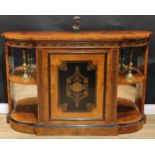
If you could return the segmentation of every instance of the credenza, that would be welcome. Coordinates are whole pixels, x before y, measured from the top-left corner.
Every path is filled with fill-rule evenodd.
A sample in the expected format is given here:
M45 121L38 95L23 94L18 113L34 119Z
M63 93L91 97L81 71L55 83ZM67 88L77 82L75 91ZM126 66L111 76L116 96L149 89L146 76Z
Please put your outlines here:
M4 32L2 36L4 40L6 61L7 83L9 110L7 120L12 128L20 132L37 134L38 135L115 135L135 132L141 129L145 123L146 119L144 112L144 108L146 88L147 71L149 43L152 33L148 31L101 31L59 32L26 32Z

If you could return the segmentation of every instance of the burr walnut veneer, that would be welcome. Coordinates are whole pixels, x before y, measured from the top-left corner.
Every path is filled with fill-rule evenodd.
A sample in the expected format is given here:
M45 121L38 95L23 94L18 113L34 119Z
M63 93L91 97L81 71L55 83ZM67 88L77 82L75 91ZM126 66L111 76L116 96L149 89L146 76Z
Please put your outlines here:
M147 72L148 50L149 41L151 36L151 32L141 31L106 31L88 32L83 32L6 32L2 34L5 45L7 76L8 97L9 107L8 122L12 128L20 132L31 133L42 135L116 135L126 133L131 133L140 130L145 122L144 108ZM120 64L121 55L121 50L125 50L127 59L129 56L128 54L131 49L134 58L133 64L136 69L132 74L133 78L129 80L126 75L131 75L127 71L131 68L126 67L127 73L119 74ZM127 66L129 60L122 65ZM26 63L27 68L23 68ZM27 79L24 77L26 73ZM130 64L132 63L130 59Z

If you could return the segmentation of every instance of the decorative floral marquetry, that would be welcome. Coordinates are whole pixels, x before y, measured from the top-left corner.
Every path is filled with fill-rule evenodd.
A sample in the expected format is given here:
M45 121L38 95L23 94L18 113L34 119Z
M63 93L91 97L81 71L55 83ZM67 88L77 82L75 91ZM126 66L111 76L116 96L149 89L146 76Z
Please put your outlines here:
M63 61L58 67L58 82L59 80L58 89L59 108L65 112L85 112L92 111L96 106L96 78L97 80L96 74L97 68L95 62L89 61Z
M83 98L88 96L88 78L84 76L80 73L80 70L78 66L77 65L74 73L74 74L66 79L67 80L66 84L67 82L67 96L72 98L74 100L75 104L75 105L78 109L80 102Z
M60 70L67 71L67 66L66 62L63 62L59 67Z

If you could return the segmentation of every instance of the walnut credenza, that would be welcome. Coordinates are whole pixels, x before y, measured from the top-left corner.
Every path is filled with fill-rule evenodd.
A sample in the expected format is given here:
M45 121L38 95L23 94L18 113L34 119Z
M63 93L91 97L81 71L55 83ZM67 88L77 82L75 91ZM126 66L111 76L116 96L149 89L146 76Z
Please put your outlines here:
M31 133L42 135L115 135L135 132L141 129L146 119L144 113L144 109L147 73L148 51L149 41L152 33L145 31L107 31L89 32L6 32L2 34L5 46L7 77L8 98L9 106L8 122L12 128L20 132Z

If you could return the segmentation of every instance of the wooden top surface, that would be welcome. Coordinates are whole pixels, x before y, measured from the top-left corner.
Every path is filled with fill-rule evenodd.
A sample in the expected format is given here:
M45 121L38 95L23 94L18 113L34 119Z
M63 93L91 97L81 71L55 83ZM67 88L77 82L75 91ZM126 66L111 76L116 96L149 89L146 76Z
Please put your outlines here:
M37 32L28 32L24 31L26 32L6 32L2 33L2 37L9 40L16 40L35 41L61 41L67 41L65 40L74 41L78 40L83 41L96 41L113 40L125 40L140 39L144 39L149 38L152 34L152 32L148 31L90 31L72 32L47 32L43 31Z

